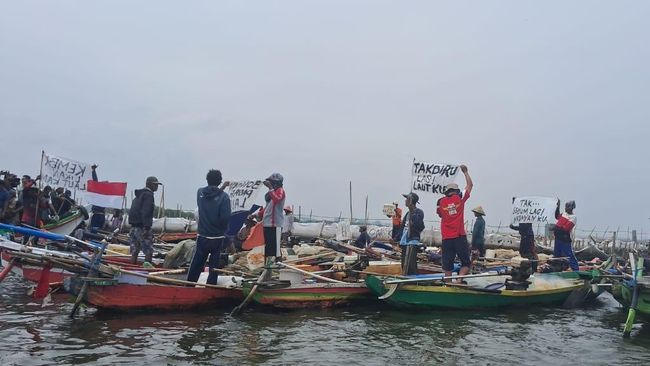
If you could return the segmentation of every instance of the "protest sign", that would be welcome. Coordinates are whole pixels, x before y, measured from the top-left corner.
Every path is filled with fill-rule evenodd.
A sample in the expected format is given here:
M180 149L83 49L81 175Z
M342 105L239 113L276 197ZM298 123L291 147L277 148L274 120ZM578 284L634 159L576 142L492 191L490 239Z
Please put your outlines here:
M430 163L414 160L412 167L412 174L411 191L418 193L422 192L442 195L444 188L447 184L454 183L460 171L459 165L442 164L438 163Z
M395 205L392 203L388 204L384 204L382 210L383 214L392 217L395 213Z
M255 201L259 192L263 186L263 182L260 180L246 180L242 181L229 182L228 191L231 203L231 211L233 212L250 210L252 206L256 203Z
M89 164L48 154L44 152L42 156L41 165L41 180L44 187L48 185L53 188L62 187L74 191L87 192L87 182L92 179L92 172Z
M542 224L555 222L554 212L557 204L557 198L530 196L528 197L516 197L512 206L512 221L513 225L517 225L521 223L540 223Z

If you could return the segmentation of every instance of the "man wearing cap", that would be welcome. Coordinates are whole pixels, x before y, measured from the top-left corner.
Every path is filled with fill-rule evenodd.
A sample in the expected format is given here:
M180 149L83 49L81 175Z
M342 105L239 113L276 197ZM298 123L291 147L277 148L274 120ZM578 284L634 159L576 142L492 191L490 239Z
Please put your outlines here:
M218 273L213 270L218 268L227 229L231 214L231 205L229 195L222 190L229 185L227 184L222 188L219 187L222 181L222 175L220 171L212 169L206 174L207 186L197 189L198 224L196 249L188 271L187 281L193 282L197 282L204 268L207 259L208 260L209 272L207 280L207 284L217 285Z
M554 231L555 235L554 252L553 257L568 257L570 268L574 271L579 271L579 265L572 248L572 243L575 238L575 226L577 222L577 216L573 213L576 206L575 201L567 201L565 204L565 212L560 214L560 200L558 199L555 213L555 217L557 220Z
M265 195L265 199L266 205L263 212L263 229L265 245L265 263L267 266L281 258L280 244L281 232L284 222L283 208L285 203L286 195L283 186L283 178L281 174L277 173L272 173L263 183L269 190Z
M132 202L129 212L128 222L132 227L129 234L129 240L131 255L131 260L134 265L137 261L140 250L144 253L146 261L151 263L153 252L153 235L151 229L153 220L154 206L154 193L161 184L156 177L151 176L146 179L146 184L145 188L135 190L135 197Z
M399 243L402 250L401 261L403 275L417 275L417 254L420 243L420 236L425 227L424 222L424 212L415 206L419 203L419 196L415 193L410 193L402 195L405 197L405 205L408 210L403 219L400 228L402 235Z
M481 206L478 206L472 210L476 217L472 232L472 240L471 242L472 252L477 254L481 257L485 257L485 221L482 216L485 216L485 212Z
M395 242L398 242L401 238L401 230L400 232L402 217L402 209L400 209L397 202L393 202L395 207L394 212L392 216L392 237Z
M464 210L466 201L468 200L473 187L473 183L465 165L459 166L465 177L466 183L465 193L462 196L458 185L454 183L445 186L444 191L445 196L437 201L437 213L441 219L442 249L442 267L445 272L445 276L451 276L453 269L456 256L459 257L461 264L459 275L464 275L468 273L471 265L469 247L464 226Z

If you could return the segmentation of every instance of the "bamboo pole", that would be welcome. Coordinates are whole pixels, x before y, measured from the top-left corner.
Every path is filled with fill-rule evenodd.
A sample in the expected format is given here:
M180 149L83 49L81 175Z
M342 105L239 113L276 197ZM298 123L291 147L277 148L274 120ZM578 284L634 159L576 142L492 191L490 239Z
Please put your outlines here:
M321 276L318 275L311 272L306 271L281 262L277 262L277 264L288 269L295 271L320 280L333 283L344 283L344 282L329 278Z
M144 274L139 272L127 270L117 267L111 265L110 267L116 272L121 273L132 275L138 277L145 278L151 282L155 282L173 285L179 285L184 286L189 285L199 287L205 287L219 289L228 289L228 287L221 286L209 284L199 284L194 282L183 280L169 278L159 277L148 274Z

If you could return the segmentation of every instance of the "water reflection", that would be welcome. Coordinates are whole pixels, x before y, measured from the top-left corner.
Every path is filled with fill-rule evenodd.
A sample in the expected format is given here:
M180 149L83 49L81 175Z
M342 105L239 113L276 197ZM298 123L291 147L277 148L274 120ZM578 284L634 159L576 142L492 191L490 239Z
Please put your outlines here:
M636 324L632 339L622 340L621 333L626 314L611 298L604 296L595 305L581 309L536 308L489 311L443 311L399 310L380 304L372 304L365 307L322 311L277 311L267 308L248 309L238 318L229 317L227 308L185 313L121 313L99 312L91 308L84 309L74 321L67 317L71 307L68 295L55 294L50 305L44 306L25 295L29 285L10 275L0 286L0 364L127 364L140 363L173 364L196 363L246 365L261 364L364 364L453 364L458 363L509 364L516 360L528 364L623 363L640 364L647 361L647 355L650 350L650 324Z

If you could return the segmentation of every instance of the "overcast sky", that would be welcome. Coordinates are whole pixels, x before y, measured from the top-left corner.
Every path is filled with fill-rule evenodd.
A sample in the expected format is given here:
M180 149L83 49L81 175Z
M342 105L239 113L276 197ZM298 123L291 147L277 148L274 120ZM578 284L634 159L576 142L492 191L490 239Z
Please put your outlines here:
M517 195L553 196L576 200L580 229L630 227L650 233L650 172L648 166L650 127L650 22L650 3L645 1L256 1L1 1L0 10L0 122L5 132L1 148L0 169L37 175L41 151L98 164L100 179L128 181L130 189L141 188L147 175L155 175L166 184L166 206L194 208L196 187L203 185L208 168L220 168L226 179L263 178L276 171L283 174L289 203L320 215L349 215L348 182L353 182L355 216L363 216L365 195L369 196L370 217L380 217L382 204L398 199L409 190L411 159L467 164L476 184L468 206L483 205L489 226L509 221L510 197ZM433 219L435 197L422 197L426 219Z

